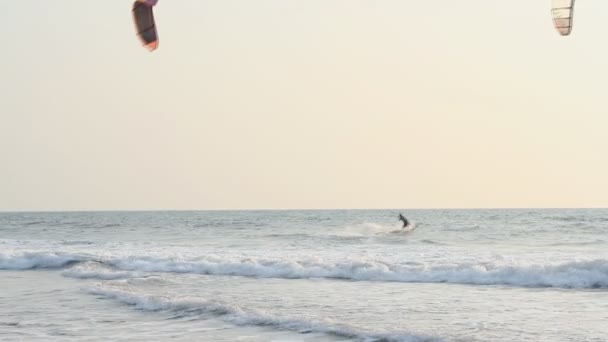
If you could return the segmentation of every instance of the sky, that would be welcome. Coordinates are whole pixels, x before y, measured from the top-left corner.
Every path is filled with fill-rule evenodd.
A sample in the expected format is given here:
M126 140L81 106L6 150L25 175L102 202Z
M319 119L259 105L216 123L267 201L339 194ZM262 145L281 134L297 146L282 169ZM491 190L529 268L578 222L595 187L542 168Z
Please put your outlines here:
M607 1L578 1L572 36L560 37L552 26L548 1L428 0L160 0L155 10L160 39L159 49L151 54L138 43L131 19L130 0L86 2L74 0L0 0L0 211L43 210L141 210L242 209L608 207L608 110L606 106L606 82L608 78Z

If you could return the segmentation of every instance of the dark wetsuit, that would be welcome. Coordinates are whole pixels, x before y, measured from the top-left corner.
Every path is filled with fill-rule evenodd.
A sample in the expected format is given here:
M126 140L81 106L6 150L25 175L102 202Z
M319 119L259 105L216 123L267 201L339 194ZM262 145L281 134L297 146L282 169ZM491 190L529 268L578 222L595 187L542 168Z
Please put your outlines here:
M403 223L403 228L407 227L409 225L409 221L401 214L399 214L399 221L400 219Z

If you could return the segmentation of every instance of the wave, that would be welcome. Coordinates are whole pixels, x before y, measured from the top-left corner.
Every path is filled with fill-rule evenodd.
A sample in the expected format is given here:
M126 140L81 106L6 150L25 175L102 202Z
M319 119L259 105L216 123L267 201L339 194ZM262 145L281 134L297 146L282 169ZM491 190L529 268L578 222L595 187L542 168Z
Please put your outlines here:
M608 217L604 217L582 216L578 216L570 215L568 216L546 216L542 218L545 220L559 221L566 222L588 222L599 223L608 222Z
M77 254L61 253L29 252L17 254L6 254L0 253L0 270L22 270L46 268L60 268L81 262L90 260L91 258L84 255Z
M29 253L6 255L0 253L0 269L17 270L44 268L59 268L73 266L87 262L97 262L118 271L145 272L161 272L266 278L299 279L322 278L361 281L375 281L417 283L446 283L476 285L497 285L531 287L546 287L584 289L608 288L608 259L600 259L551 264L529 264L511 261L438 263L410 262L391 263L386 261L370 259L330 261L318 258L312 259L283 258L279 259L205 257L193 259L140 257L136 256L122 257L100 257L83 254ZM88 269L79 269L74 267L68 275L74 277L87 277ZM89 273L90 277L94 277L94 273Z
M238 261L214 260L180 261L152 259L130 259L113 260L112 265L124 270L155 272L169 272L271 278L299 279L316 278L325 278L364 281L376 281L422 283L448 283L478 285L502 285L534 287L585 288L608 288L608 260L601 259L589 261L572 262L553 265L525 265L493 263L415 264L393 264L375 260L359 261L326 262L313 260L299 260L285 261L258 259L246 259Z
M22 224L25 226L27 226L40 225L45 223L45 221L29 221L31 222L26 222Z
M547 244L547 246L554 246L552 247L561 246L582 246L601 245L606 244L606 240L597 239L596 240L588 241L568 242L557 242L555 243Z
M107 285L103 287L92 288L88 291L92 294L115 300L125 304L131 305L138 309L146 311L174 311L181 316L185 313L192 316L205 314L209 314L236 325L248 325L270 327L302 333L308 333L312 332L323 333L370 342L438 342L444 340L437 337L402 332L390 333L377 333L363 330L344 324L339 324L328 319L322 320L313 320L302 318L285 318L217 301L204 300L196 298L163 296L159 296L143 293L137 293L133 291Z
M94 222L73 221L51 220L34 220L16 224L19 226L26 227L30 227L34 226L38 227L61 227L84 228L94 228L98 229L103 228L114 228L123 226L121 223Z
M92 261L85 261L63 271L62 275L70 278L89 279L111 280L132 278L141 276L140 274L127 271L116 271L98 262Z
M424 239L419 241L421 242L421 243L430 245L447 246L449 245L447 244L436 241L428 239Z
M85 240L64 240L60 242L65 246L78 245L90 245L94 244L94 242Z

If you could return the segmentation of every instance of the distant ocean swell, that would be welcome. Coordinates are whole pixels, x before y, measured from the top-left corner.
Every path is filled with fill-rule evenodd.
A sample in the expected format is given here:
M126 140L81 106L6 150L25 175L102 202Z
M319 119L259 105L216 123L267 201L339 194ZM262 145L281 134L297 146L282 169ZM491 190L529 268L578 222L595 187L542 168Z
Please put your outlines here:
M148 311L173 311L182 316L212 315L228 322L239 325L246 325L269 326L280 329L304 333L325 333L368 342L440 342L444 339L432 336L413 334L408 332L378 333L363 330L343 324L338 324L327 319L323 320L312 320L304 318L282 317L259 311L246 309L234 304L183 297L157 296L122 288L118 286L105 285L89 289L90 293L118 301L125 304L132 305L138 309Z
M278 259L248 258L228 258L214 257L190 259L172 258L155 258L143 256L116 257L77 253L0 253L0 270L19 270L55 268L64 269L64 276L79 278L117 279L136 275L127 272L162 272L249 277L295 279L324 278L363 281L375 281L421 283L446 283L480 285L494 285L588 289L608 288L608 259L600 259L550 264L526 264L502 261L491 262L417 263L392 263L369 259L330 261L319 258L304 260L286 257Z

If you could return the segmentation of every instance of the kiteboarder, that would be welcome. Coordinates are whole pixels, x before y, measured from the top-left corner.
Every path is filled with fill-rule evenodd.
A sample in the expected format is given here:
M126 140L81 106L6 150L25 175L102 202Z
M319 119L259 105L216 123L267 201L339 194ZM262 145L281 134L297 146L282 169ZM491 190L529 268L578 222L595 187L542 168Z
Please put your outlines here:
M406 228L410 224L408 220L400 213L398 219L403 222L403 228Z

